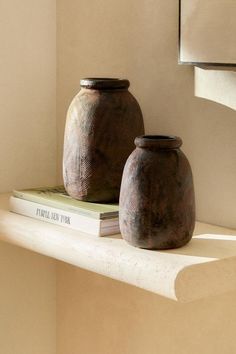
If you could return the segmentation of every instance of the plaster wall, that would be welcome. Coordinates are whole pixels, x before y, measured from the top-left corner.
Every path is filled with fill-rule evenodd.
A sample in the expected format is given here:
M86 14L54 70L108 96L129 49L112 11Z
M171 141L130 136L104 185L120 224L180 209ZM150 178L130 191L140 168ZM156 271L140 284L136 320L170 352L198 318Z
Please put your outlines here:
M0 24L0 136L0 192L6 192L16 188L20 188L54 184L56 180L56 116L55 112L56 88L56 4L55 0L2 0L0 4L1 19ZM0 354L56 354L55 311L55 285L56 281L55 262L47 258L0 242Z
M1 127L0 132L0 192L10 191L15 188L34 187L34 186L54 184L56 179L56 115L55 111L56 89L56 0L14 0L10 1L4 0L0 4L1 21L0 26L0 123Z
M1 288L0 295L0 354L56 354L56 269L54 260L20 248L0 242L0 284Z
M181 304L131 286L61 263L57 267L58 282L57 295L57 343L58 349L57 354L185 354L231 354L236 352L235 329L236 317L235 292L209 298L185 304Z
M236 227L235 213L236 209L236 166L235 162L236 152L236 113L231 109L203 99L194 97L194 78L192 66L178 66L178 1L168 0L119 0L90 0L58 0L57 13L58 31L57 36L58 74L57 96L58 118L58 156L59 176L61 176L61 164L64 126L67 109L74 95L79 91L79 78L96 76L127 77L131 82L131 90L139 101L144 114L146 133L176 134L182 137L184 142L183 149L189 159L193 169L195 184L198 220L234 228Z

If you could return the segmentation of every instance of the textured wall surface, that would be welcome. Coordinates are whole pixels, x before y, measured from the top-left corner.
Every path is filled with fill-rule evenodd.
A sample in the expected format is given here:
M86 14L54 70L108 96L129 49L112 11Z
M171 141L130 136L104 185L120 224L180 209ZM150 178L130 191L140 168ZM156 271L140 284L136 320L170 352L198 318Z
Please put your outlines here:
M58 319L57 323L58 329L58 349L57 354L149 354L223 354L231 354L236 352L235 331L236 315L235 292L185 304L181 304L122 283L61 263L58 267L58 285L57 289L58 297L57 303Z
M0 3L1 20L0 25L0 156L0 192L5 192L17 188L29 187L55 183L56 177L56 117L55 110L56 86L56 0L17 0L9 1L5 0ZM0 354L56 354L55 311L55 265L54 261L19 248L0 243Z
M56 78L56 11L55 0L15 0L11 1L3 0L0 5L1 20L0 27L0 75L1 79L0 86L0 171L0 192L10 191L14 188L30 187L55 183L56 177L56 116L55 112Z
M88 76L103 76L128 77L131 82L131 91L135 94L139 101L144 114L146 131L150 133L176 134L182 136L184 143L183 149L191 162L194 174L197 204L197 215L199 220L231 227L236 227L235 211L236 207L236 184L235 180L236 170L235 158L236 154L236 112L218 104L194 97L194 85L193 68L186 66L178 66L178 1L168 0L119 0L90 0L58 0L57 16L58 26L57 48L58 58L58 101L59 165L61 165L61 154L66 111L70 102L79 89L79 79Z
M0 297L0 350L1 354L56 354L56 270L55 263L52 259L21 249L17 247L0 242L0 282L1 286Z

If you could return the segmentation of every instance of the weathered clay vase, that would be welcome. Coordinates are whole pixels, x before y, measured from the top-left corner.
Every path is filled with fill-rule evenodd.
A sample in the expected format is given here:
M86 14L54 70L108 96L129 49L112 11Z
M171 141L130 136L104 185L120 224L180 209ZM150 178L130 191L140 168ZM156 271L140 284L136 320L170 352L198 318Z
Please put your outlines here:
M135 142L136 148L131 154L126 163L123 174L122 180L120 200L120 227L123 238L134 246L149 249L168 249L181 247L191 240L195 222L195 204L193 182L191 168L185 154L179 149L183 142L180 138L173 136L147 136L136 137Z
M129 84L129 80L94 78L80 80L81 89L70 105L67 116L64 141L63 172L64 184L68 194L74 198L81 200L95 202L113 202L118 201L121 181L123 169L126 161L133 149L133 141L136 136L144 133L144 129L142 113L139 105L136 100L128 90Z

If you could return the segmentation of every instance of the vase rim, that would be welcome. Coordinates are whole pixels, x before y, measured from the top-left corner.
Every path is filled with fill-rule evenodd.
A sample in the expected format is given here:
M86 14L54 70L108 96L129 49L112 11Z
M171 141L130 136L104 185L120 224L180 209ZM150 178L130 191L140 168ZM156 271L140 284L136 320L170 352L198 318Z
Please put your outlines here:
M106 89L110 90L117 89L129 89L127 88L131 85L130 84L129 80L125 79L115 78L85 78L80 80L80 85L82 88L93 89L102 89L106 90Z
M182 144L182 139L179 137L172 135L142 135L144 136L139 136L135 138L135 145L138 147L142 148L163 149L175 149L179 148Z

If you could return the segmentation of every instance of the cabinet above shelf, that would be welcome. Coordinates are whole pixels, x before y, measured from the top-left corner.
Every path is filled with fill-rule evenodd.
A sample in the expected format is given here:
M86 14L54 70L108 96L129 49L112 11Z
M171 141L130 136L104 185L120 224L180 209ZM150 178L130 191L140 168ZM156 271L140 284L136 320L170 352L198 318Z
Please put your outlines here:
M127 283L180 302L188 302L201 298L222 293L236 289L236 231L196 222L195 236L189 244L180 249L164 251L151 251L134 248L121 239L120 235L105 237L97 237L14 214L8 211L8 203L9 195L0 195L0 240L13 244L96 273Z
M235 41L236 23L235 19L236 15L236 4L235 0L179 0L180 7L179 24L180 44L179 57L180 63L197 65L198 64L214 64L218 66L225 65L230 66L228 67L236 66L236 50Z

